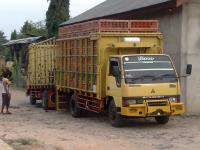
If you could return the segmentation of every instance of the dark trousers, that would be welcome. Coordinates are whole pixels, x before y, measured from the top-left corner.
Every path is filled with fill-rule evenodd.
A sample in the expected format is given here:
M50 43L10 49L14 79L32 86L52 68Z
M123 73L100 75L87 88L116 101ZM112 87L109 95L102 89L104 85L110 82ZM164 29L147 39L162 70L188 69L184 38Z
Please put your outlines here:
M10 96L6 93L2 93L2 106L6 106L8 108L10 105Z

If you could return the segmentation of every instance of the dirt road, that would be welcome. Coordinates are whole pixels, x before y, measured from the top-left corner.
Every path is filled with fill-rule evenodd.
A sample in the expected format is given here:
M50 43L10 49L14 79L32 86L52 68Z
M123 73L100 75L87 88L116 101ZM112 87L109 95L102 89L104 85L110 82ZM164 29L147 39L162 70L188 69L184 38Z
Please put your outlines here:
M0 115L0 138L5 141L17 150L94 150L166 150L170 149L175 150L185 150L189 149L194 150L199 150L200 144L200 117L181 117L171 118L170 122L166 125L157 125L152 119L144 120L135 120L127 123L126 127L120 128L112 128L108 122L107 117L103 116L93 116L75 119L71 117L69 113L65 112L57 112L53 110L46 112L37 106L31 106L23 91L14 90L12 94L11 111L13 115Z

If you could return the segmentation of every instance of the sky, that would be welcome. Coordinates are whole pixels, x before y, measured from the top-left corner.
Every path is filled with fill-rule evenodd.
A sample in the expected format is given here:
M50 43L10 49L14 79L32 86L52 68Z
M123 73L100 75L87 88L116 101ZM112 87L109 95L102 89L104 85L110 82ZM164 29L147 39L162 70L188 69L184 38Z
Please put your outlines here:
M49 3L47 3L47 0L0 0L0 29L4 32L8 39L9 39L11 33L15 28L18 32L26 20L32 20L33 22L37 22L45 19L46 12L48 8ZM91 8L106 0L70 0L70 17L74 17Z

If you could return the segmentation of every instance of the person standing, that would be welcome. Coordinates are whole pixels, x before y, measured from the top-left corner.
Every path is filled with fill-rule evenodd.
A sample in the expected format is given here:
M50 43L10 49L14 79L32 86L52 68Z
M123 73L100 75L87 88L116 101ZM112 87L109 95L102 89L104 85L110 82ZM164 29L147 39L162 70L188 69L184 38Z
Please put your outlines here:
M6 108L6 114L11 114L11 112L9 112L10 101L11 97L10 90L10 84L11 84L9 80L8 81L8 76L6 72L3 72L3 76L2 74L3 77L1 82L2 96L2 104L1 113L4 114L4 108Z
M2 94L3 90L4 86L3 88L3 83L2 79L3 79L2 75L0 75L0 96L2 100L2 105L3 103Z

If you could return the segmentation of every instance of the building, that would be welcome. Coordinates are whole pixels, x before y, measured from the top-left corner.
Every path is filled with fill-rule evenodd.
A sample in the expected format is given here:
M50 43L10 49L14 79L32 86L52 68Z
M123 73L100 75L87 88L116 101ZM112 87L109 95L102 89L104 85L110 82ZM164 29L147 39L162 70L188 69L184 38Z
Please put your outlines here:
M193 72L192 76L187 78L183 77L181 78L182 90L182 95L181 99L186 105L186 109L189 114L200 114L200 103L199 99L200 95L200 66L198 63L198 59L200 59L200 0L108 0L95 7L83 13L78 16L73 18L68 21L60 25L62 26L91 20L100 19L158 19L160 23L160 30L164 36L164 52L170 55L173 59L177 70L179 75L181 76L185 75L186 65L189 64L193 64Z

